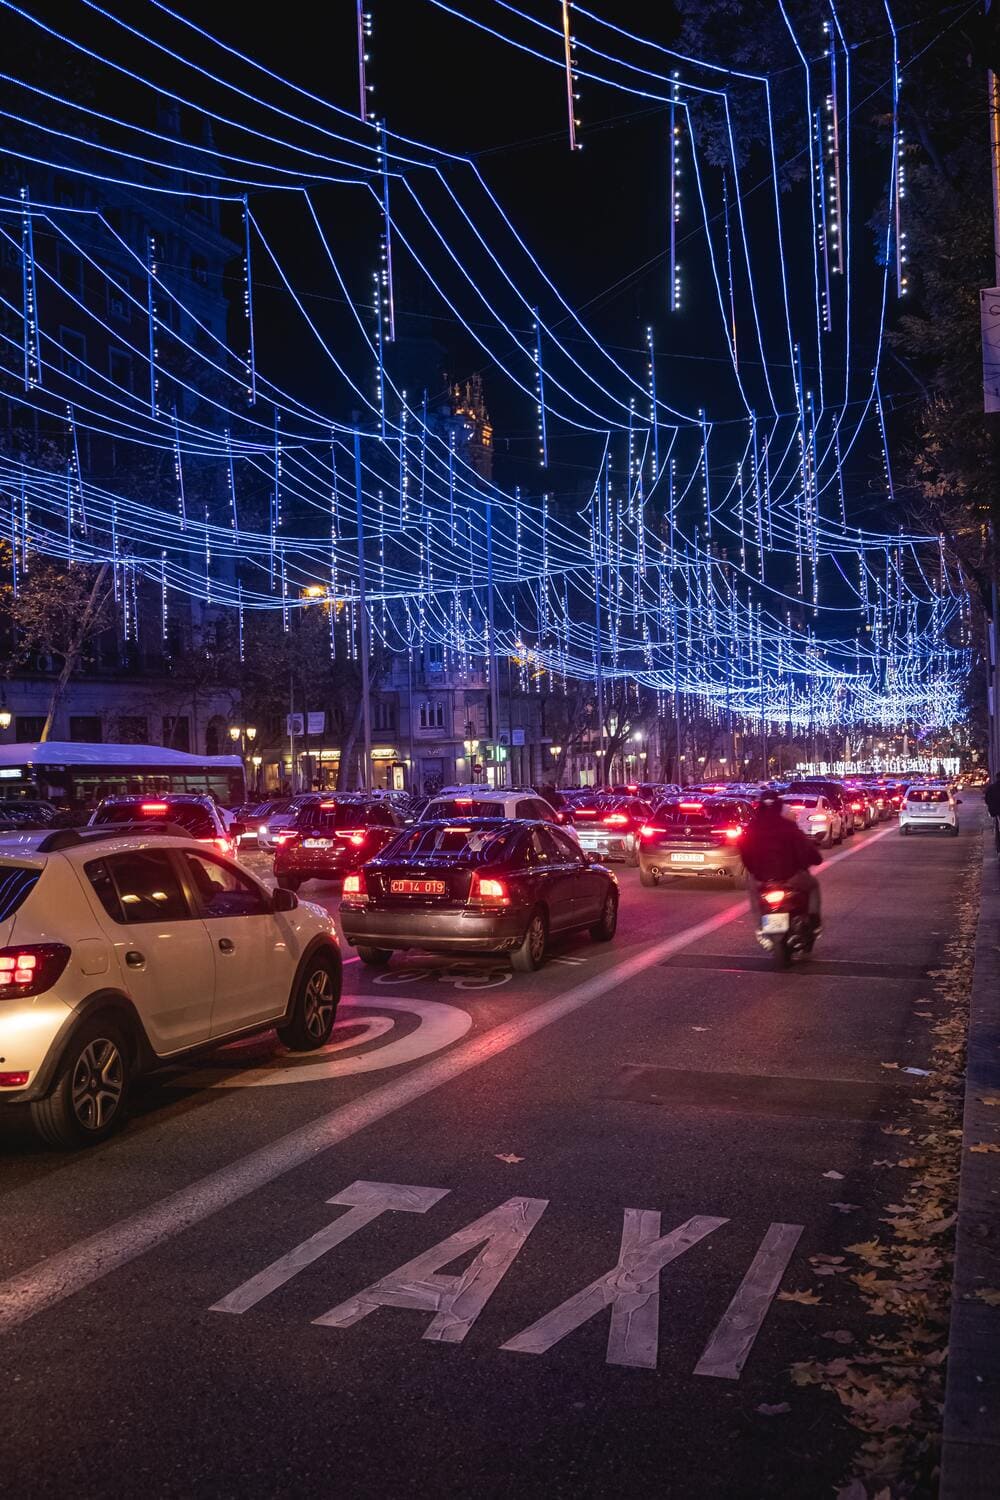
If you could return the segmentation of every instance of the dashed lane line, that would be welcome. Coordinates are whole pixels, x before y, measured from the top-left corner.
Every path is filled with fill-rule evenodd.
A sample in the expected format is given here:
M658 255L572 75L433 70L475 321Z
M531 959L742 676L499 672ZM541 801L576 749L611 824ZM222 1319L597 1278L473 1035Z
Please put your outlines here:
M0 1333L6 1332L82 1290L140 1256L379 1121L510 1049L610 992L617 990L621 1004L628 1003L628 981L666 958L722 928L746 912L745 902L741 901L675 935L652 944L576 986L412 1069L402 1078L384 1084L183 1188L0 1283ZM860 852L895 830L890 826L823 862L826 869Z

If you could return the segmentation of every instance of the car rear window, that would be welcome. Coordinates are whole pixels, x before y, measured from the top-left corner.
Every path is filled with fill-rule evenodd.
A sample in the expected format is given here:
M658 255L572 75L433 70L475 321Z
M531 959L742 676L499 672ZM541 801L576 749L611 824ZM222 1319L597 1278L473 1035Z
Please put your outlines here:
M423 822L443 818L504 819L506 815L502 801L491 801L460 797L439 799L430 803L421 816Z
M369 826L395 826L395 821L390 810L385 805L353 802L342 802L331 805L325 803L311 804L299 810L295 820L295 828L300 829L312 829L326 832L353 829Z
M658 807L654 815L657 821L685 824L693 823L714 826L728 826L739 823L745 811L738 803L731 801L707 801L697 797L685 797L667 800Z
M141 822L147 819L175 823L196 838L210 838L217 832L214 819L208 809L196 803L173 802L160 799L136 799L132 801L107 804L99 808L94 820L95 824L105 824Z
M494 863L506 859L513 847L518 833L513 828L496 829L469 826L457 824L429 827L416 827L406 833L392 846L391 857L393 862L407 858L426 859L447 863L461 861L481 864Z
M948 793L945 789L922 788L911 788L907 794L907 801L919 803L942 803L948 801Z
M809 796L805 794L794 794L794 793L783 799L783 805L793 810L801 808L815 808L818 804L819 798L815 796Z
M42 872L37 868L5 864L0 866L0 921L7 919L16 913L38 881Z

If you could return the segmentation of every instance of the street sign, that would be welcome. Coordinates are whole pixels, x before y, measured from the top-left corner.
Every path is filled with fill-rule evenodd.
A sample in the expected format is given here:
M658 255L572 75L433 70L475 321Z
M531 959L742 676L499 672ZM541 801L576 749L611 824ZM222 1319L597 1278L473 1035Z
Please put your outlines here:
M291 713L286 716L286 733L290 738L296 736L301 737L304 733L304 715L301 713Z
M511 733L511 745L514 747L523 747L525 744L525 730L521 727L513 727Z
M325 711L318 712L309 712L307 715L307 732L311 735L322 735L325 730Z

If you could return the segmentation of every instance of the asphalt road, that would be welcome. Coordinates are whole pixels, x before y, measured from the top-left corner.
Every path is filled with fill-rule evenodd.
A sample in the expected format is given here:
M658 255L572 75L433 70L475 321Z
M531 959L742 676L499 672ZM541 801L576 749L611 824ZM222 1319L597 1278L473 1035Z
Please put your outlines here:
M503 962L461 965L409 956L379 974L350 963L334 1043L324 1054L289 1058L270 1038L230 1048L144 1082L127 1132L84 1156L54 1156L9 1128L0 1139L0 1450L9 1493L37 1496L532 1495L823 1496L848 1472L856 1440L828 1394L789 1386L791 1362L832 1353L823 1333L856 1326L847 1287L817 1279L810 1259L876 1233L897 1175L871 1163L887 1154L883 1126L921 1085L928 1021L918 1019L958 885L978 849L979 806L971 804L961 838L901 838L889 824L848 841L822 874L826 925L811 964L777 975L756 945L738 893L686 883L645 891L623 870L620 934L609 947L571 939L537 976L513 976ZM819 1289L819 1306L783 1300L778 1290ZM333 888L313 885L303 895L336 902Z

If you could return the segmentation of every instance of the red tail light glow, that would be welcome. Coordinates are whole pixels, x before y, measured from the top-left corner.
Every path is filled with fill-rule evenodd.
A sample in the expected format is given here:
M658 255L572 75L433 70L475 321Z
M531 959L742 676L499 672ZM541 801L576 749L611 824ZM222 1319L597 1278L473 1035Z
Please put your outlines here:
M851 803L851 807L852 811L857 812L861 812L863 809L863 805L860 801L856 801Z
M685 811L698 812L703 811L704 804L700 802L680 802L679 805L680 810Z
M365 830L345 830L343 831L338 831L336 836L347 841L354 847L359 847L365 842L366 834Z
M321 809L326 810L330 810L335 809L336 803L332 801L324 801L319 804Z
M169 810L169 805L165 802L150 802L141 804L140 811L145 815L165 815Z
M289 832L280 832L275 835L275 843L281 845L288 843L296 837L296 834Z
M763 898L769 905L776 906L781 904L786 898L786 892L783 890L771 890L763 893Z
M367 904L368 898L367 887L364 872L358 871L346 875L343 882L342 896L352 904L359 905Z
M469 903L496 906L510 906L510 897L507 885L502 879L480 875L478 872L474 872L469 897Z
M474 798L470 797L456 797L454 800L456 805L467 806L472 806Z
M742 836L743 830L741 826L725 827L722 831L725 837L730 840L736 840Z
M0 949L0 1000L43 993L53 985L65 968L71 953L69 946L61 944L38 944Z
M233 851L233 844L232 840L226 837L220 837L206 841L213 843L225 855L232 855Z
M603 823L608 826L613 826L620 827L625 826L629 823L629 819L627 815L620 813L614 813L604 816Z
M4 1072L0 1073L0 1088L17 1088L25 1086L28 1082L29 1074L26 1070L19 1072Z
M648 838L653 837L658 834L667 832L666 828L655 825L644 825L640 828L639 833L641 838Z

